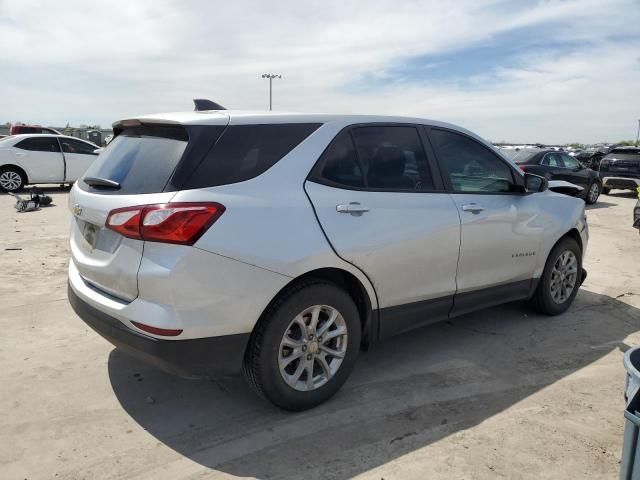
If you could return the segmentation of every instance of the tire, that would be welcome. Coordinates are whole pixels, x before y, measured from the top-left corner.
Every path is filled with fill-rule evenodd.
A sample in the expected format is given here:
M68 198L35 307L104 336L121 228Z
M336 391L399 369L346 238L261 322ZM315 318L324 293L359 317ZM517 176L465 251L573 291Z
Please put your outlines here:
M603 187L602 189L602 193L606 195L609 195L611 190L611 188L609 187Z
M285 290L267 309L259 321L253 333L245 355L244 374L250 386L260 395L282 409L293 411L306 410L322 403L334 395L342 386L354 367L360 349L361 326L358 310L352 298L338 286L321 280L308 280ZM311 323L317 310L317 330L308 329L306 341L296 320L301 318L308 327ZM325 332L321 332L334 311L339 313ZM342 359L326 354L326 347L337 353L344 351ZM321 339L321 335L337 335L329 340ZM295 342L295 349L288 346L289 342ZM312 373L309 381L309 364ZM338 335L345 328L347 333ZM318 342L318 337L326 343ZM321 356L327 369L323 367ZM318 334L312 337L313 330Z
M543 273L535 292L531 300L532 306L540 313L551 316L560 314L566 311L574 300L582 281L582 253L577 241L569 237L563 237L552 249L547 259ZM558 273L564 271L561 264L559 270L557 262L562 262L561 257L570 252L569 258L573 255L575 262L574 266L575 270L572 279L566 271L560 277ZM559 282L563 282L565 278L570 282L573 278L573 289L569 292L564 288L565 298L562 297L562 288L559 287ZM552 289L552 284L557 287Z
M26 176L20 169L10 166L0 168L0 189L9 192L19 192L26 185L27 181Z
M601 186L597 181L593 181L587 190L587 194L585 198L585 203L589 205L595 204L597 201L601 191Z

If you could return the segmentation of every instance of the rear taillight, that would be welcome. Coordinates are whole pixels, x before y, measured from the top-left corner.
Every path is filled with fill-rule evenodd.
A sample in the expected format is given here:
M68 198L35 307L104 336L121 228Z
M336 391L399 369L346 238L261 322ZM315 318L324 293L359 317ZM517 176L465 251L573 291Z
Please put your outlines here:
M180 335L184 331L181 329L167 329L155 327L138 322L132 321L131 323L140 330L160 336L166 336L171 337Z
M112 210L107 217L106 227L119 233L125 237L148 241L188 245L193 245L202 235L222 214L226 210L223 205L216 203L170 203L166 204L160 204L128 207Z
M523 172L526 171L527 165L521 164L518 165L519 167Z

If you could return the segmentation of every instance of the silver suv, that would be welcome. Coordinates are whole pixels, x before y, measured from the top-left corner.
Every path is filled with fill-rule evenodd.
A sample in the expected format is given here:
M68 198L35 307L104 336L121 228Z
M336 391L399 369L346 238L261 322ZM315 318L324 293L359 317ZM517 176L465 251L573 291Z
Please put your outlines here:
M582 200L550 191L544 178L522 172L479 137L461 128L436 121L395 117L232 112L223 110L146 116L114 123L115 138L71 191L71 260L69 268L69 300L80 317L113 344L160 367L186 377L212 377L242 372L256 391L283 409L300 410L315 406L335 394L348 377L363 346L413 328L505 302L527 299L542 313L556 315L569 308L585 275L581 264L589 235Z

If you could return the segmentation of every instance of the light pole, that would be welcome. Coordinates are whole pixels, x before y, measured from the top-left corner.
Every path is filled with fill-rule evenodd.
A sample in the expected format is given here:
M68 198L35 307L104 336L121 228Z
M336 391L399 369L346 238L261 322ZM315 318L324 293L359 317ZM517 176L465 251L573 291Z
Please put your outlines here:
M638 121L638 130L635 145L636 143L636 147L640 146L639 142L640 138L640 118Z
M271 112L272 108L272 80L275 78L281 78L283 77L279 74L274 74L266 73L262 75L262 78L268 78L269 80L269 109Z

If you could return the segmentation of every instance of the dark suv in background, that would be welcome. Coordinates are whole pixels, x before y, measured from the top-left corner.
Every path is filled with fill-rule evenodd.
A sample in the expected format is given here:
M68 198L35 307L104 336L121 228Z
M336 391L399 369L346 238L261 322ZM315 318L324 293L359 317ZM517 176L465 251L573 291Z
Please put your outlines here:
M599 174L603 187L603 192L607 194L613 189L619 189L635 191L640 185L640 147L627 146L623 147L616 147L601 160Z

